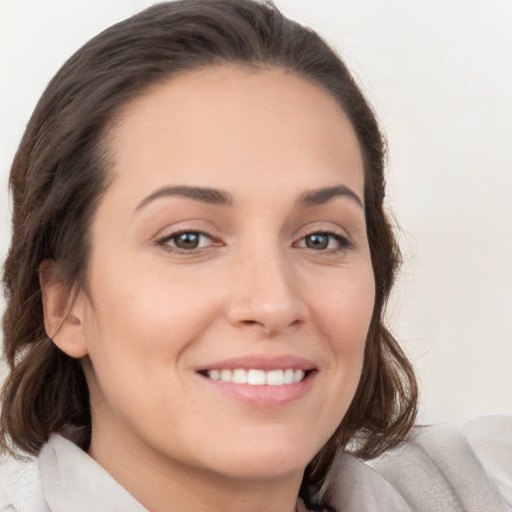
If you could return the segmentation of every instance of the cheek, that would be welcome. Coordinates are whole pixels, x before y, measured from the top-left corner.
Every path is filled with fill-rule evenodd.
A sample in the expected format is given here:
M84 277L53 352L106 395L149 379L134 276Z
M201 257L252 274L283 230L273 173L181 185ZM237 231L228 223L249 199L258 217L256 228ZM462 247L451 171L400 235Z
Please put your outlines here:
M374 308L375 290L374 278L371 269L364 268L353 272L347 272L342 279L332 279L330 285L322 290L311 291L312 298L311 302L315 311L314 315L319 319L320 327L335 349L360 352L364 346Z
M201 275L191 279L190 273L176 273L169 277L169 270L164 268L159 271L154 268L146 268L142 265L135 271L110 264L104 266L110 271L106 272L97 271L93 279L102 286L95 286L94 308L89 317L86 333L91 358L96 365L107 368L115 362L118 366L120 361L134 370L151 372L164 364L179 364L179 354L188 344L193 342L213 322L222 306L219 286L211 286Z
M324 373L322 377L322 406L317 412L317 428L322 425L319 449L323 446L342 421L354 397L360 380L364 359L365 345L374 305L374 279L371 269L359 268L358 271L344 273L343 279L331 279L330 283L339 282L339 286L331 286L327 289L311 292L312 317L315 321L316 328L320 331L325 348Z
M355 393L362 371L366 341L371 320L373 314L375 286L372 270L364 270L347 275L339 286L334 286L323 293L317 293L315 314L322 337L328 345L327 353L331 355L327 365L336 401L344 414Z
M88 316L84 331L87 341L92 368L88 378L97 417L120 417L136 425L138 416L150 417L155 424L162 423L159 412L166 403L171 407L180 403L179 393L183 391L183 384L181 380L184 358L188 347L198 339L211 321L214 300L209 295L209 300L197 293L197 286L174 281L174 285L159 273L146 273L141 269L136 273L123 273L120 268L111 267L112 272L103 274L97 273L95 277L103 285L95 287L94 307ZM166 417L164 423L174 421ZM153 274L161 275L156 279Z

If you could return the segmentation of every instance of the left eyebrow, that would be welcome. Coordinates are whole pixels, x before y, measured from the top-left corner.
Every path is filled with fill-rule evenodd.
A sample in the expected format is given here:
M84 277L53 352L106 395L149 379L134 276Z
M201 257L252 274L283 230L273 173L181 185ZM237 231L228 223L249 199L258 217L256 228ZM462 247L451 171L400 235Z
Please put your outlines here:
M191 186L169 186L157 190L142 200L135 210L138 210L155 200L160 198L172 196L177 196L209 204L222 205L231 205L233 201L232 197L228 192L212 188Z
M298 205L311 206L317 206L326 203L336 197L345 197L353 201L362 208L364 208L362 200L353 190L342 184L331 187L327 187L304 192L299 198L297 202Z

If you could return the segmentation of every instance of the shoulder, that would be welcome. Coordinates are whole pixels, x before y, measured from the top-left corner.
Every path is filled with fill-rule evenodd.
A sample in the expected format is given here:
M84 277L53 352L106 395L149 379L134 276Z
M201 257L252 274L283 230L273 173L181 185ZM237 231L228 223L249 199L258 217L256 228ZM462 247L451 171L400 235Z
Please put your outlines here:
M10 457L3 456L0 461L0 512L46 512L49 510L46 505L41 485L37 460L33 459L28 459L25 461L19 461Z
M366 463L347 454L340 454L328 475L325 486L329 488L331 503L335 510L346 512L454 512L512 512L512 416L479 417L460 427L444 425L416 427L410 441L376 459Z
M462 427L443 425L416 428L412 440L399 448L370 463L373 469L397 490L414 512L428 512L436 510L470 512L496 512L512 510L512 416L491 416L472 419Z

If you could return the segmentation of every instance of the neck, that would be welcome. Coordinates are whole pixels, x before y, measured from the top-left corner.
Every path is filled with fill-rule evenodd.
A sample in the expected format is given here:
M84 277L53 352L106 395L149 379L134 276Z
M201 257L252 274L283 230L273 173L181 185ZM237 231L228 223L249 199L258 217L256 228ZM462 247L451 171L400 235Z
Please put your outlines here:
M94 436L94 427L89 454L101 465L136 499L151 512L196 512L200 510L206 512L295 512L297 498L302 478L303 470L284 475L265 477L248 477L242 478L231 476L182 463L146 449L134 435L132 439L119 439L119 436L110 436L103 432L101 436Z

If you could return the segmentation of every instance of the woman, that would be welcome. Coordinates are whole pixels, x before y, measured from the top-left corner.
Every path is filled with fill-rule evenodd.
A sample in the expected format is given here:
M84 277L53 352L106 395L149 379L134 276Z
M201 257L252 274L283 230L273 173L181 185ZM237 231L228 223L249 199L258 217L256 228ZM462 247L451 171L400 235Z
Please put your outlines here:
M374 115L342 62L316 34L286 19L274 7L243 0L190 0L158 5L105 31L77 52L52 80L34 112L12 167L13 237L3 276L9 304L4 319L5 349L11 368L3 393L2 431L4 448L39 457L36 464L4 465L4 505L19 510L98 510L270 510L412 510L427 510L408 495L411 485L395 489L344 451L369 460L404 442L415 421L417 389L411 366L384 325L382 315L400 257L384 210L383 143ZM394 461L428 445L430 430L378 469L390 482L398 472ZM508 505L495 486L484 502L499 511Z

